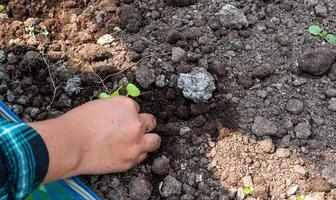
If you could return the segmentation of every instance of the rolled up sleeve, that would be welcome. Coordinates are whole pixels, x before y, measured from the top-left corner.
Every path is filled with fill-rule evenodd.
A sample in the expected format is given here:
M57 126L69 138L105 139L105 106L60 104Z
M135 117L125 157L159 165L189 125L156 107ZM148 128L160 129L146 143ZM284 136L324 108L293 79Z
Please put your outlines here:
M24 123L11 122L0 118L0 193L0 200L5 199L13 199L18 200L25 199L43 180L48 170L49 160L48 151L44 142L40 135L31 127Z

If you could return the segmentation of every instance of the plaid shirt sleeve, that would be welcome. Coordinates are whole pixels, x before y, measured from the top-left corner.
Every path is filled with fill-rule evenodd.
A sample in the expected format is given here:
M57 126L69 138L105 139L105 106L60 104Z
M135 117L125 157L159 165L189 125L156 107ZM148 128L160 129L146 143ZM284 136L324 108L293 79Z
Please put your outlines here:
M48 169L49 160L47 148L41 136L31 127L24 123L11 122L4 119L0 119L0 200L11 199L19 200L24 199L43 181Z

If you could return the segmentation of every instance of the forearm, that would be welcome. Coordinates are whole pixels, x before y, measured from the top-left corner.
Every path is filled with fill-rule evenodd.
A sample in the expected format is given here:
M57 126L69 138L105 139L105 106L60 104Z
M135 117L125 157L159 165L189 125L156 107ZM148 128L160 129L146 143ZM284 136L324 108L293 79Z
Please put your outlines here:
M43 182L49 182L55 180L67 178L73 176L78 175L76 170L80 162L82 152L80 143L79 138L75 132L70 130L68 123L60 118L39 122L28 124L38 132L43 139L47 147L49 155L49 166L47 174Z

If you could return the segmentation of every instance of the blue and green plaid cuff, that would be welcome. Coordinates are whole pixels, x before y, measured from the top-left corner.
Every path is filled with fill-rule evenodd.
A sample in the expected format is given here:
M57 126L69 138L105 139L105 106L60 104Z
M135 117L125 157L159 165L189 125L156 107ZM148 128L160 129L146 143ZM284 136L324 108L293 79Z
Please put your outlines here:
M39 134L31 127L24 123L11 122L0 118L0 163L4 163L6 169L0 167L0 170L6 170L6 172L0 172L0 190L0 200L5 199L23 199L29 195L43 180L47 173L49 161L48 152L45 143Z

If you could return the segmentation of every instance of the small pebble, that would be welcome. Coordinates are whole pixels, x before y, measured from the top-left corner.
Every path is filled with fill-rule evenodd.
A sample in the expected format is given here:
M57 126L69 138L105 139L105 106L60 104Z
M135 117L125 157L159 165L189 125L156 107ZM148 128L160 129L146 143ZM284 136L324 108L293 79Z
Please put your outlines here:
M278 148L275 153L277 157L282 158L289 158L291 153L289 149L283 148Z
M115 39L115 38L109 34L106 34L104 35L97 40L97 43L101 45L103 45L111 43L116 40Z
M328 103L328 108L327 106L328 110L335 112L336 112L336 98L331 98Z
M291 99L287 102L286 106L286 110L291 113L297 115L302 113L304 109L304 104L299 100L295 99Z
M6 62L5 61L7 57L7 54L4 52L6 51L0 50L0 63Z

